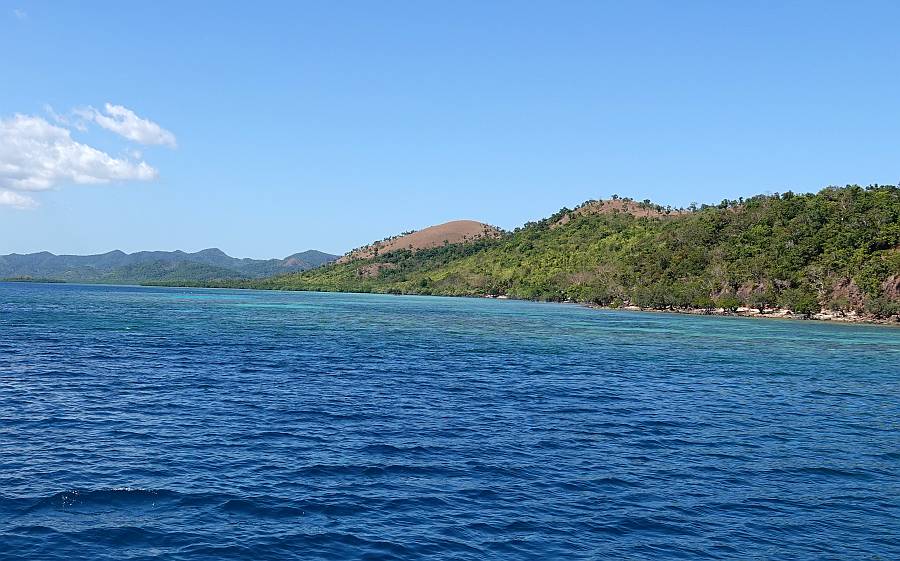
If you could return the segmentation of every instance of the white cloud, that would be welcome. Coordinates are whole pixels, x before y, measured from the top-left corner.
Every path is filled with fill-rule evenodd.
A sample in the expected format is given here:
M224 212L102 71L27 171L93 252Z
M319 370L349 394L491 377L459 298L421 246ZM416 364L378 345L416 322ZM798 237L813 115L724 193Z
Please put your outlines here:
M28 14L24 10L20 9L17 8L12 10L13 15L18 19L23 21L27 19L28 19Z
M150 181L158 176L157 170L144 161L141 152L132 148L124 148L118 158L72 138L72 128L85 132L88 123L93 123L133 141L144 144L158 144L176 147L175 135L155 123L137 116L134 112L122 106L106 103L104 114L91 107L71 112L69 116L57 114L48 104L44 109L52 123L41 117L18 114L8 118L0 118L0 207L31 208L38 206L38 201L25 193L46 190L67 184L98 184L119 181Z
M65 127L70 127L84 133L88 130L87 121L84 116L85 110L78 110L70 111L69 115L57 113L52 105L44 104L44 111L50 118L54 122Z
M115 158L102 151L72 139L69 130L52 124L39 117L18 114L8 119L0 119L0 187L3 191L1 204L12 206L33 206L35 202L28 197L10 191L43 191L65 183L94 184L131 180L146 181L157 177L158 171L145 162Z
M0 206L9 206L20 209L28 209L37 207L37 203L33 198L12 191L0 190Z
M95 122L103 128L111 131L133 141L147 145L164 145L173 148L177 147L176 136L156 123L138 116L131 110L123 106L106 103L103 113L91 107L77 110L76 114L88 120Z

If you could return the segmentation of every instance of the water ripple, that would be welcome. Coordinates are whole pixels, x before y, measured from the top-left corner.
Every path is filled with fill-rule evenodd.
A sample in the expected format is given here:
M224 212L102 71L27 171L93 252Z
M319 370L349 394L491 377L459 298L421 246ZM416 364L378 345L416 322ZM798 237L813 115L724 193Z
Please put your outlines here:
M900 367L900 331L875 327L596 311L571 306L459 299L0 283L0 560L437 559L900 559Z

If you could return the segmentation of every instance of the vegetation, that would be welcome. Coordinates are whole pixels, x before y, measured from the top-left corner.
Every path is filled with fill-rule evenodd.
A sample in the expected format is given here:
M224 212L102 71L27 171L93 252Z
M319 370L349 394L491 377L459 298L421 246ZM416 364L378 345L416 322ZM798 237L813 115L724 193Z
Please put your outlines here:
M893 186L855 186L829 187L816 194L778 193L671 211L659 216L637 217L628 212L579 212L563 209L549 218L523 226L496 239L486 239L413 252L404 250L307 271L237 284L258 288L466 296L477 295L506 295L517 298L556 301L570 300L608 306L631 304L647 308L668 309L684 308L736 310L743 305L765 312L779 306L807 316L823 308L863 312L883 318L900 313L900 190ZM663 208L643 200L641 207Z

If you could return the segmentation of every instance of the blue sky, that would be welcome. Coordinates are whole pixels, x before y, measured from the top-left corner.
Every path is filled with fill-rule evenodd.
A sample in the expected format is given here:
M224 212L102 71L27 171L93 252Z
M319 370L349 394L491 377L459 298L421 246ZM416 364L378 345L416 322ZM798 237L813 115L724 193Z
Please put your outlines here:
M588 199L618 194L677 206L783 190L814 191L828 184L900 182L900 3L894 2L297 2L49 2L0 0L0 136L0 227L0 252L92 253L113 250L220 248L235 256L281 257L310 247L337 253L394 233L454 219L475 219L510 228ZM91 153L91 172L47 166L85 166L82 155L44 165L33 150L58 150L60 143L73 154Z

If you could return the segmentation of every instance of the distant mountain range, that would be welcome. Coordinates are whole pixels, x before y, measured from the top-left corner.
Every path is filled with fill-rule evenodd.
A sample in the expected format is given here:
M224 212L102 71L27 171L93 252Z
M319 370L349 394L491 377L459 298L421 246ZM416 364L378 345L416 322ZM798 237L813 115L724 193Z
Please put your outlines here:
M336 260L339 256L312 250L294 254L282 259L261 260L246 258L236 258L229 256L219 249L212 248L192 253L180 251L145 251L128 254L118 250L96 255L57 255L47 252L28 254L13 254L0 256L0 279L27 279L75 282L142 283L255 279L308 270Z

